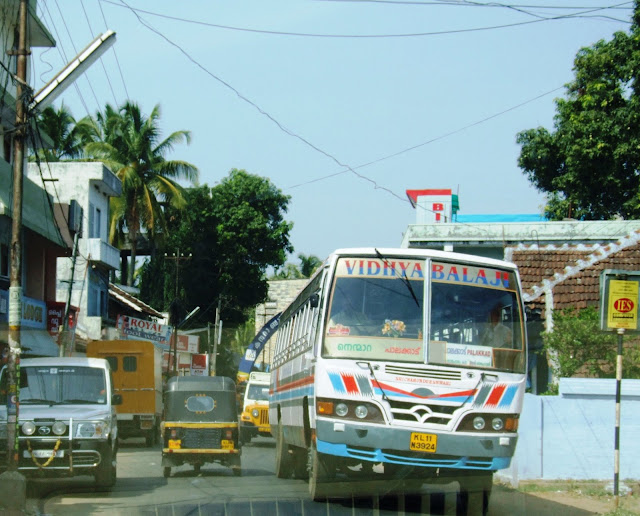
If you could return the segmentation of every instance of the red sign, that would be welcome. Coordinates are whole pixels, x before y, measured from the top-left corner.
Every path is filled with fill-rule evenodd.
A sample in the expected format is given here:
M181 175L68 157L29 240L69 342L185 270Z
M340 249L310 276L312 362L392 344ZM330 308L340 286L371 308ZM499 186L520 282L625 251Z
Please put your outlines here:
M63 325L65 308L65 303L59 302L47 302L47 330L54 339L57 339L60 329ZM69 310L68 328L73 330L77 319L78 308L70 305Z
M632 299L626 298L620 298L615 300L613 305L616 311L623 313L631 312L634 308L634 303Z

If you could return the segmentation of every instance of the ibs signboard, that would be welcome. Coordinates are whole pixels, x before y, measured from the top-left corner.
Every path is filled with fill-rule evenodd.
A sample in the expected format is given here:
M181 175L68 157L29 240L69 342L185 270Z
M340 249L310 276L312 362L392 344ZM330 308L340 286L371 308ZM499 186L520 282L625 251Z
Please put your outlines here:
M638 312L640 276L640 271L613 270L607 269L602 272L600 278L600 300L601 308L600 315L601 331L615 331L622 330L626 333L638 332Z

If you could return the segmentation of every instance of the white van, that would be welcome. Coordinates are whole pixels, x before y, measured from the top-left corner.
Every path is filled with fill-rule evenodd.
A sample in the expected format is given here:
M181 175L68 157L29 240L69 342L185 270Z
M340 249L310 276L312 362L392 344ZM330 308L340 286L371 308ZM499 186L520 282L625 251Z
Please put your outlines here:
M28 476L60 476L93 475L99 488L111 488L116 482L117 422L115 406L121 402L121 396L114 393L110 368L107 361L99 358L63 357L24 359L20 361L20 374L18 424L18 470ZM7 467L7 371L5 366L0 374L0 465Z

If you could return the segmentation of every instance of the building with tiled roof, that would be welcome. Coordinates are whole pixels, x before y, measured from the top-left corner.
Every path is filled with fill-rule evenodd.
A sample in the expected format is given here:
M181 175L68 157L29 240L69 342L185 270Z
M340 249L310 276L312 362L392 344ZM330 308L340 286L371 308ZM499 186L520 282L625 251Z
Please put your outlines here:
M540 346L539 332L553 330L552 313L555 309L595 307L600 308L600 275L604 269L640 271L640 220L585 221L546 221L537 216L526 217L522 215L478 215L465 217L453 211L453 205L458 211L460 203L457 197L448 202L444 191L408 191L407 194L417 211L416 224L408 225L400 247L438 249L507 260L518 265L523 287L523 298L530 314L541 314L541 321L530 316L528 326L530 347Z

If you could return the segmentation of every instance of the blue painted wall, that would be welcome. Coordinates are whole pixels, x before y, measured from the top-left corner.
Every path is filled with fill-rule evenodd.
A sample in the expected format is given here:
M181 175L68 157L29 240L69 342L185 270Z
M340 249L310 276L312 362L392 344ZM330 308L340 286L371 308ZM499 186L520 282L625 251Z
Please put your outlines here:
M613 480L614 470L615 402L616 380L598 379L560 378L559 396L541 396L526 394L519 427L519 439L513 461L509 469L498 472L498 477L515 485L521 480L544 479ZM620 479L640 479L640 380L622 380L620 438Z

